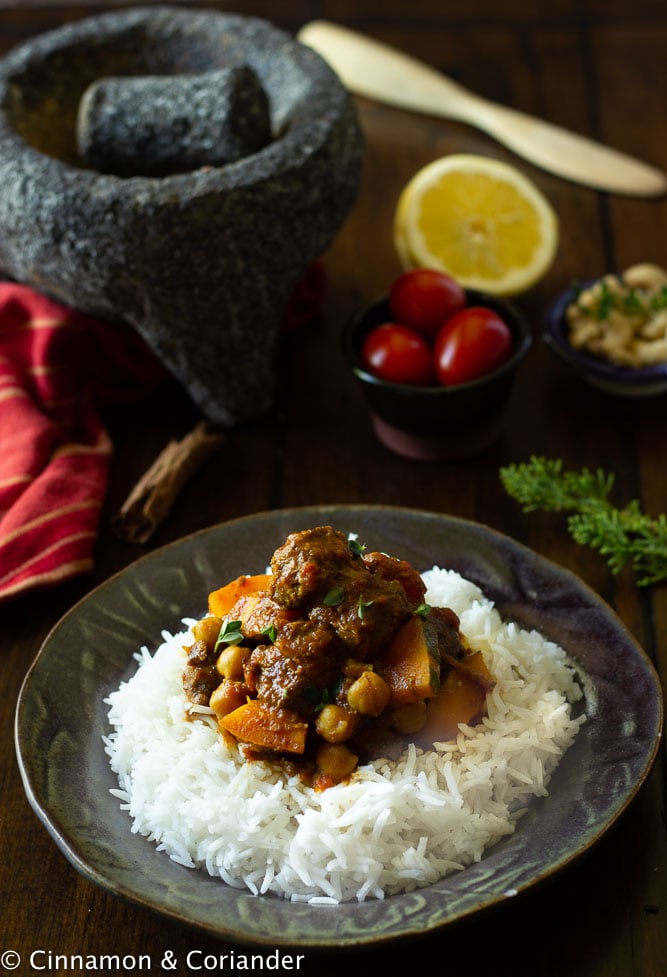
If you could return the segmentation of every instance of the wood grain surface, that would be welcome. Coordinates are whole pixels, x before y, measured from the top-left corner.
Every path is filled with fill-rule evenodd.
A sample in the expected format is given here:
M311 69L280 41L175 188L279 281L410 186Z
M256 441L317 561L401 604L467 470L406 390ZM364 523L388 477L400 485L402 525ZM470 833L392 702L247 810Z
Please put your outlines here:
M181 962L175 973L196 973L183 962L191 949L220 955L224 946L131 906L91 885L68 864L30 808L20 781L13 745L14 708L25 673L51 627L81 595L152 548L231 517L275 508L320 503L400 504L469 518L493 526L577 573L609 603L667 677L667 588L638 589L629 571L613 577L599 557L572 542L558 514L524 514L499 486L498 469L536 454L562 458L567 468L601 467L615 474L618 500L637 497L653 515L667 510L667 400L615 400L586 386L553 358L541 341L542 320L550 301L572 282L642 261L667 262L667 201L608 196L559 180L524 163L485 135L462 124L415 115L358 98L357 105L366 143L363 177L355 208L324 258L328 286L320 321L285 338L280 356L278 397L274 413L229 436L188 484L147 546L138 547L115 536L112 521L135 483L169 441L184 436L200 419L186 395L172 384L139 407L118 409L106 419L116 449L92 575L0 607L0 798L0 950L20 953L19 974L31 974L30 953L42 949L61 954L149 954L159 964L168 950ZM465 461L421 464L391 454L374 437L364 405L339 353L340 328L359 307L383 293L399 268L390 233L398 193L420 166L449 152L479 153L517 164L547 195L560 217L561 241L557 260L544 280L517 301L533 326L535 341L526 367L520 374L505 433L489 450ZM424 60L480 94L563 125L667 170L667 131L664 108L667 89L667 13L662 0L557 0L550 4L518 0L412 0L252 0L235 4L200 3L196 6L259 15L294 33L308 20L322 17L358 29ZM645 787L625 815L582 861L523 900L435 937L348 957L306 955L300 973L332 977L348 964L391 975L420 967L513 977L662 977L667 971L667 835L665 827L666 769L662 752ZM1 3L0 53L28 37L113 4Z

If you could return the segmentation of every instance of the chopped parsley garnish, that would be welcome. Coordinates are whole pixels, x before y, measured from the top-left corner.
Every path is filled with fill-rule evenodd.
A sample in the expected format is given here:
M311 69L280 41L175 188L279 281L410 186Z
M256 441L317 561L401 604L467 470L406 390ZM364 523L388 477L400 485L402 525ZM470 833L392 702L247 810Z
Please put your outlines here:
M622 276L618 276L619 290L612 288L607 280L603 279L599 280L598 292L592 304L587 304L582 300L590 294L580 283L573 283L574 302L586 313L601 321L608 319L613 311L617 309L629 315L640 315L658 311L667 307L667 286L663 286L655 295L646 295L641 288L628 287L624 284Z
M656 311L667 308L667 284L651 299L651 308Z

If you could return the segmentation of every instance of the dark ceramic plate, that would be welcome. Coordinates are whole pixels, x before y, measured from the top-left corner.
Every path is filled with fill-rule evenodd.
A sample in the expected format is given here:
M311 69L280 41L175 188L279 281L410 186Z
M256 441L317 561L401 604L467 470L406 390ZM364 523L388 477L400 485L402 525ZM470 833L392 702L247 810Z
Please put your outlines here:
M626 808L646 778L657 751L662 721L661 689L651 663L610 609L573 575L487 527L453 518L395 507L329 506L278 511L242 518L205 530L150 554L112 578L74 607L50 633L25 681L17 708L16 739L19 764L29 801L67 858L84 876L115 894L220 938L270 946L348 948L404 938L433 931L522 894L570 864L594 844ZM587 696L589 718L552 779L550 797L535 802L513 836L495 846L481 862L428 888L384 900L327 907L288 903L275 897L252 897L198 871L179 867L144 838L130 833L130 821L108 790L116 784L100 739L108 729L103 698L134 671L132 655L141 645L157 646L163 630L182 631L181 618L203 614L208 591L242 572L259 572L289 532L323 524L359 533L362 543L411 561L420 570L436 564L455 569L475 581L495 601L502 614L559 642L577 663Z

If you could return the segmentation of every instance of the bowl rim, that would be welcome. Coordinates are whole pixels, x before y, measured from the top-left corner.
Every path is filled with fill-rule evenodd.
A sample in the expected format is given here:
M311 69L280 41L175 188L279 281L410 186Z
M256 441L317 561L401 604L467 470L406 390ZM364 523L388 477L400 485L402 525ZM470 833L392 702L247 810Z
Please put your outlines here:
M546 312L544 329L542 337L547 346L567 363L576 369L604 380L621 385L647 385L667 382L667 363L646 365L641 367L634 367L618 365L571 346L567 339L565 324L565 312L580 290L589 287L600 279L593 278L585 281L576 287L572 286L562 292L551 304Z
M371 373L361 366L355 346L355 337L362 321L375 310L388 305L388 295L377 298L368 304L349 319L340 337L344 356L354 375L362 382L400 395L418 398L450 397L482 387L514 370L525 357L533 342L532 334L527 318L515 305L505 299L473 289L465 289L466 298L473 300L467 307L485 306L494 311L504 311L512 321L511 326L516 342L511 356L494 370L470 381L449 386L441 384L417 385L386 380Z

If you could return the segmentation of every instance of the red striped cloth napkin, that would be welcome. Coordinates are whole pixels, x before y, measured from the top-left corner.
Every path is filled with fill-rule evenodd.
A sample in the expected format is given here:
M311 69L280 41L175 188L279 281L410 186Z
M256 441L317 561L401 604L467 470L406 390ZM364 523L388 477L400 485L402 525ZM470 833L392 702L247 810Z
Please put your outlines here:
M84 316L21 285L0 282L0 600L71 578L91 568L101 509L105 495L112 447L99 414L101 406L132 396L153 385L165 373L138 335L128 328Z
M0 282L0 602L37 588L63 581L91 569L101 510L106 491L112 447L100 416L100 408L141 394L164 378L167 372L133 329L87 317L22 285ZM325 285L324 266L316 260L294 290L284 314L284 331L293 331L314 320L319 313Z

